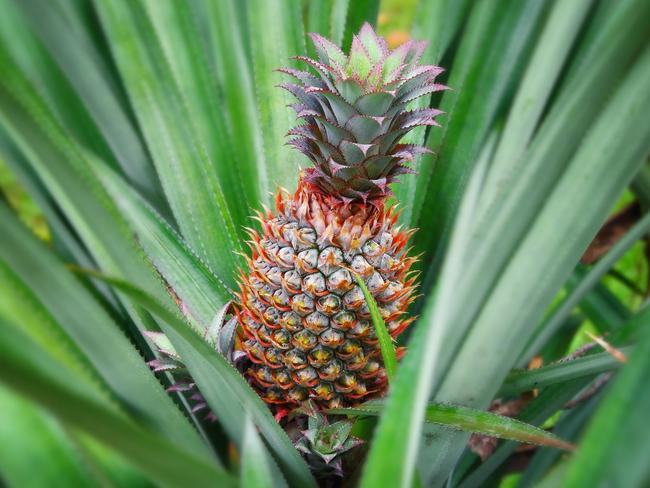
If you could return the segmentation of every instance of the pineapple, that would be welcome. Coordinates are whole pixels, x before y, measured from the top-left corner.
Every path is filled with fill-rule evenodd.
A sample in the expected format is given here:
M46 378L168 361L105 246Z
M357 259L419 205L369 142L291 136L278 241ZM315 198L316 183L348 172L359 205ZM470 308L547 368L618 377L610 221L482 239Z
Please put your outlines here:
M434 118L442 112L432 108L407 110L408 104L419 97L446 88L434 82L442 68L417 63L426 44L410 41L391 51L367 22L353 39L348 56L327 39L311 34L319 59L296 57L311 67L314 73L287 68L280 70L298 81L281 85L298 99L293 106L301 123L291 130L289 143L307 156L313 165L301 173L296 193L278 192L275 210L257 214L262 232L251 230L249 268L241 274L237 317L241 330L240 344L252 364L245 372L265 402L290 410L308 399L321 408L352 406L384 393L387 383L380 350L363 293L355 283L353 272L362 277L377 303L393 339L413 321L404 313L414 298L415 282L410 268L416 259L407 255L407 242L413 231L398 227L396 209L386 204L390 185L401 174L412 172L406 164L427 149L399 141L416 126L438 125Z

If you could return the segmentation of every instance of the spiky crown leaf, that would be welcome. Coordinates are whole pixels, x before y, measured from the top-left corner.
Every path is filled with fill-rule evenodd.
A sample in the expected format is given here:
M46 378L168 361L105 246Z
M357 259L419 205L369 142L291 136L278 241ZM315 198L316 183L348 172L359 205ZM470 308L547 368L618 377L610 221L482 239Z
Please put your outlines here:
M295 136L288 142L313 161L314 167L306 170L304 178L327 193L347 201L368 201L383 198L390 193L388 185L396 180L398 175L413 171L406 165L419 154L428 151L425 147L399 143L403 136L417 126L438 125L434 118L442 111L430 108L407 110L407 105L421 96L445 89L444 85L435 83L435 79L443 70L438 66L417 64L427 43L410 41L390 51L385 39L377 35L369 23L365 23L358 34L353 37L350 53L346 55L333 43L317 34L310 34L317 51L319 60L299 56L295 58L305 62L313 68L317 74L289 68L279 70L296 78L297 83L285 83L281 85L296 97L298 103L292 105L301 123L289 131L288 135Z

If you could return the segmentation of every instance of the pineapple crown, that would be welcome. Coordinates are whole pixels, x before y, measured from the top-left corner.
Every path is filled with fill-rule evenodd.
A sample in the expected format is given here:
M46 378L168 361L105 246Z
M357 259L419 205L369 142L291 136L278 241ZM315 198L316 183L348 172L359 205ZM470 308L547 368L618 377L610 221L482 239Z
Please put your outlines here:
M384 198L390 194L389 184L395 181L400 174L414 173L407 165L419 154L430 151L424 147L412 144L400 144L400 139L415 127L439 125L434 118L442 112L434 108L407 109L409 103L422 96L448 88L434 81L443 70L438 66L417 64L427 43L410 40L391 51L383 37L378 36L369 24L365 23L358 34L354 35L348 56L332 42L317 34L310 34L318 55L318 60L302 56L295 57L311 66L317 74L285 67L279 70L297 79L297 83L285 83L280 85L295 96L297 103L291 105L301 122L287 134L294 137L287 142L311 159L315 167L305 170L303 178L326 193L347 202L358 201L366 202Z

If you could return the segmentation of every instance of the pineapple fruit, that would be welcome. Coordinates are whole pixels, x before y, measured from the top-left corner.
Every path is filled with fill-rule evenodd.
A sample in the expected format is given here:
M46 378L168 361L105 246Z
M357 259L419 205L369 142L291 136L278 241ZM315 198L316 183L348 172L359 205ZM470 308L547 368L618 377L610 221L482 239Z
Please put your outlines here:
M281 85L298 99L293 106L301 123L291 130L289 143L308 157L313 165L301 173L296 193L278 192L275 212L258 213L261 232L251 230L249 268L241 273L237 318L241 330L240 345L252 363L246 373L265 402L290 410L308 399L321 408L352 406L384 393L387 382L380 349L363 293L355 283L353 272L362 277L378 304L392 338L397 337L412 321L405 311L414 298L415 284L411 267L416 259L407 254L407 241L414 230L405 230L396 224L397 211L386 203L390 185L401 174L412 172L407 164L427 149L421 146L399 143L405 134L417 126L438 125L434 118L442 112L432 108L408 110L409 103L419 97L446 88L434 82L442 68L417 63L426 44L410 41L391 51L368 23L353 38L348 56L326 38L311 34L319 59L296 57L312 68L313 72L284 68L284 72L297 81Z

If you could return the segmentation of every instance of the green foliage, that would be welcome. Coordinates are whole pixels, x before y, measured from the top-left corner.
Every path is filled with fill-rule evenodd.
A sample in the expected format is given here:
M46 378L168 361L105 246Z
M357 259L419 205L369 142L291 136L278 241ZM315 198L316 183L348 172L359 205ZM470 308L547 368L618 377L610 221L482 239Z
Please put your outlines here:
M0 479L12 486L74 485L183 486L315 486L316 467L307 463L317 450L324 465L336 451L337 468L359 486L498 486L520 441L543 444L507 486L644 486L650 443L644 431L650 396L647 378L650 371L647 240L650 223L650 123L650 46L648 1L413 0L405 11L392 1L322 0L225 1L0 0L0 186L7 202L0 202L0 382L0 404ZM422 62L443 65L450 90L414 101L411 108L442 107L441 129L416 128L405 141L432 149L413 164L419 175L405 175L393 186L403 225L419 228L412 243L421 257L421 295L412 312L418 315L400 365L387 330L362 280L358 280L370 308L390 380L388 397L351 409L329 412L327 422L301 425L294 417L278 422L233 364L237 358L211 342L229 312L252 212L269 203L276 185L293 190L304 158L284 144L284 133L296 123L288 93L275 87L284 77L273 68L292 65L291 55L317 55L305 42L305 31L317 32L347 49L364 20L378 25L383 34L412 25L412 37L430 42ZM155 377L147 364L159 354L150 337L167 341L194 381L217 423L206 422L189 394L165 392L175 379L169 371ZM642 213L593 265L579 260L612 211L637 200ZM466 446L470 431L504 439L484 463ZM575 348L586 342L585 329L600 334L630 360L625 365L597 346L576 354ZM524 403L509 418L486 411L496 397L506 404ZM545 360L540 369L526 369L532 358ZM578 445L577 453L559 454L570 442ZM351 437L362 432L365 446Z

